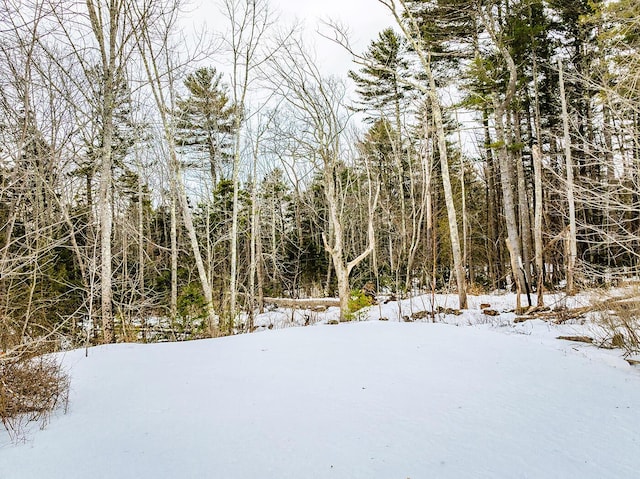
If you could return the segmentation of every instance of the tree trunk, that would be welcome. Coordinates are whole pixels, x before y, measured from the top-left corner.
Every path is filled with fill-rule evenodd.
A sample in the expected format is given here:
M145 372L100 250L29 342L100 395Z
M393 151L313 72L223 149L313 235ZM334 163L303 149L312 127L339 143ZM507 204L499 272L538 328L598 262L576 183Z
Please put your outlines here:
M378 185L374 194L370 178L369 188L368 211L368 244L365 250L355 258L347 263L345 258L342 220L339 215L339 200L335 184L336 178L335 167L336 159L325 158L325 195L328 205L331 236L330 242L323 233L323 241L326 251L331 255L338 285L338 292L341 306L340 317L341 322L347 320L350 312L348 306L350 295L349 277L353 268L359 264L374 251L375 245L374 215L380 190Z
M338 294L340 302L340 321L344 321L348 320L350 312L349 307L350 294L351 294L348 274L345 267L336 268L336 277L338 289ZM334 260L334 267L337 261Z
M510 256L510 262L513 276L516 284L517 302L516 309L521 310L521 300L520 296L525 282L523 261L516 213L514 193L514 183L512 175L513 166L510 158L508 146L510 142L507 136L504 122L507 111L516 92L517 70L515 63L508 49L496 33L493 19L490 14L484 11L481 6L479 14L494 44L499 50L509 74L509 78L504 98L500 101L497 92L494 96L494 105L495 127L498 144L498 153L500 168L500 175L503 198L503 205L507 234L507 245ZM528 306L531 306L530 297Z
M258 222L256 236L256 263L257 285L257 300L259 311L259 313L264 313L264 273L263 256L262 239L261 226Z
M500 166L500 175L502 191L504 213L507 232L507 245L510 256L510 262L513 276L516 286L517 300L516 310L521 310L521 300L520 296L522 292L524 281L524 277L522 269L522 257L518 232L518 227L515 206L514 191L512 175L512 165L510 161L507 145L507 141L504 129L504 110L497 99L496 101L495 110L495 126L497 139L499 143L498 154Z
M457 222L457 216L450 178L446 134L440 101L435 81L431 67L431 54L420 40L420 29L415 19L407 8L407 2L402 0L398 2L404 11L402 14L398 9L394 1L379 0L392 14L398 26L418 56L427 78L428 86L420 89L429 97L437 138L437 142L442 172L442 179L449 225L449 232L459 299L459 305L461 309L467 309L467 292L465 267L463 261ZM407 19L402 15L408 15Z
M142 308L144 305L146 297L145 290L145 262L144 239L144 202L142 176L139 170L138 175L138 223L137 227L138 231L138 282L140 307ZM145 313L141 311L143 318Z
M209 333L213 337L217 334L218 319L213 306L213 301L212 288L208 281L207 274L201 254L196 232L183 183L180 177L178 177L179 197L185 228L189 237L194 255L194 260L196 264L199 278L203 291L208 322L207 324Z
M535 201L534 227L535 247L535 260L537 276L537 286L536 290L537 296L537 306L540 307L544 306L544 270L542 225L543 213L542 171L542 156L539 145L533 145L532 154L533 154Z
M111 203L112 189L112 147L114 130L113 117L115 98L114 90L116 70L118 26L121 14L118 3L110 3L108 7L109 20L107 25L108 31L103 31L103 20L99 6L97 10L92 0L85 0L92 26L93 33L98 43L101 57L103 95L101 108L102 112L102 141L100 158L101 162L100 171L99 196L100 248L101 316L103 331L103 339L105 343L112 343L116 341L114 323L112 311L112 265L111 242L113 222Z
M227 327L228 334L231 334L235 323L237 304L237 282L238 244L238 227L239 205L239 179L240 157L240 125L239 119L236 123L236 129L237 127L235 146L232 175L233 193L232 222L230 237L230 271L229 286L230 296L229 317ZM237 118L241 117L238 113Z
M569 212L569 227L567 241L567 245L568 255L566 269L566 288L567 294L571 295L575 294L575 269L577 254L577 232L575 206L574 191L574 181L570 131L567 103L566 100L564 78L562 62L559 58L558 62L559 74L560 96L562 111L566 174L567 188L567 197Z
M443 187L448 218L450 238L456 279L458 289L459 305L460 309L467 309L466 273L460 243L457 220L457 215L450 177L446 141L446 135L439 102L435 89L436 88L434 79L429 67L427 73L431 86L432 92L431 99L438 140L438 149L440 157Z
M532 244L529 199L527 192L527 187L522 154L519 150L515 159L516 165L518 204L518 208L523 266L523 274L525 282L524 286L528 296L530 295L531 275L531 248ZM513 116L513 128L515 132L515 140L519 145L523 143L520 131L520 120L519 115L516 111Z
M177 233L177 215L176 211L177 195L177 189L175 185L175 177L172 177L171 181L170 216L170 245L171 267L170 316L171 321L174 322L177 318L178 313L177 308L178 286L178 256Z
M541 147L543 143L540 115L539 93L536 80L534 83L534 117L536 141L532 146L534 177L534 199L535 203L534 220L535 265L537 274L536 286L537 300L537 306L540 307L544 306L544 279L545 275L543 235L542 231L543 227L543 203L544 199L542 182L543 182L542 154ZM537 57L533 48L533 59L532 66L534 79L537 78Z

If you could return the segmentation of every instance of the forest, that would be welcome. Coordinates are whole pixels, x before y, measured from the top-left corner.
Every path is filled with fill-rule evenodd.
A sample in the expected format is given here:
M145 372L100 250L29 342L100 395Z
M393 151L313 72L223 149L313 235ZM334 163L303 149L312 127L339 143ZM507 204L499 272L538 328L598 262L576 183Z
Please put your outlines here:
M339 298L341 320L350 320L350 303L364 291L385 292L403 298L426 291L455 293L463 310L470 294L501 290L517 292L517 310L544 305L544 293L615 285L640 273L640 4L635 0L378 0L388 11L390 24L361 51L352 46L349 33L338 22L325 21L319 34L350 52L353 66L341 76L325 74L298 25L283 26L267 0L219 0L219 13L227 29L199 35L183 29L180 0L0 0L0 354L62 350L90 344L205 338L251 331L254 315L268 307L269 298Z

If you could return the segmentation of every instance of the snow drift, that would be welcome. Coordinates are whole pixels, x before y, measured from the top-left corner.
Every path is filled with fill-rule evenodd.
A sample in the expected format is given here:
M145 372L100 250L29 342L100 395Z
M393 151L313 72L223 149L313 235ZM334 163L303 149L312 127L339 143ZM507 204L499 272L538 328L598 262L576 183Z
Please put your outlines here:
M67 415L58 415L44 431L35 431L27 444L0 447L0 475L1 479L146 478L386 478L636 478L640 469L640 375L621 361L615 367L581 354L571 354L525 335L513 335L441 324L366 322L333 326L322 325L193 342L148 345L126 344L93 348L86 359L83 351L68 352L64 360L72 375L71 405Z

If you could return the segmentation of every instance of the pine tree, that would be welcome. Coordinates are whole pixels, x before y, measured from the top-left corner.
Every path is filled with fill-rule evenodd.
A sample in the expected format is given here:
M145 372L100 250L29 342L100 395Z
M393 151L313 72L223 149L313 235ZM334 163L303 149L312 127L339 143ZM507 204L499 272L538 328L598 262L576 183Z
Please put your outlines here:
M231 103L227 93L226 88L221 79L222 75L214 67L203 67L188 75L184 83L189 93L188 98L178 100L177 123L178 130L177 143L186 153L208 161L213 185L217 184L219 171L223 162L231 157L232 137L235 122L234 118L235 108Z
M380 33L377 40L372 41L364 56L366 64L361 68L359 72L349 71L348 75L356 83L356 91L362 100L356 109L367 113L366 121L372 122L381 116L390 116L397 120L400 116L403 100L407 99L410 88L406 83L402 81L402 77L408 75L408 63L404 56L406 52L405 41L389 27Z

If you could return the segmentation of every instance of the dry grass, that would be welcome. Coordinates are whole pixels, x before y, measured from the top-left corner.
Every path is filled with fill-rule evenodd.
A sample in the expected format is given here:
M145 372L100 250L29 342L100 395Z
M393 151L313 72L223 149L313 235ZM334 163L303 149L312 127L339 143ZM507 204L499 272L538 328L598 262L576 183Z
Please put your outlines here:
M620 297L609 298L600 302L597 308L597 312L594 318L597 324L605 330L607 336L604 341L603 345L607 347L624 349L627 355L635 354L640 352L640 287L634 286L630 292L624 296Z
M61 406L66 406L68 398L69 382L67 376L56 359L50 356L42 356L33 358L23 357L0 357L0 420L14 441L23 438L26 432L26 427L30 422L37 421L44 427L52 411Z

